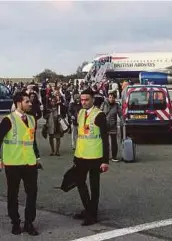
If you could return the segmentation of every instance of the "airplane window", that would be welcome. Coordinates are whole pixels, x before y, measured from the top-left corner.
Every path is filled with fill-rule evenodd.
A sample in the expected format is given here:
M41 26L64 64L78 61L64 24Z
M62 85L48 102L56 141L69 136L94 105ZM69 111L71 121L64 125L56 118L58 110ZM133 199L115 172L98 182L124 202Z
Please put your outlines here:
M0 85L0 99L11 99L12 97L10 91L6 86L2 85Z

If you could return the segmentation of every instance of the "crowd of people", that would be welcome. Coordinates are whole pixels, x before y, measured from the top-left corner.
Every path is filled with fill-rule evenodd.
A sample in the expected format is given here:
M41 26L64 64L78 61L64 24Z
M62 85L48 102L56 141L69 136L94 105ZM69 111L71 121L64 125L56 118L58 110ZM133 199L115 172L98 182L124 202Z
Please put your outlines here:
M83 90L90 88L94 91L94 105L99 108L106 113L109 124L110 130L110 137L112 141L112 145L114 146L113 160L116 160L116 155L117 149L116 138L113 134L111 129L115 129L117 127L110 127L116 124L117 119L111 120L111 108L115 102L115 99L121 97L121 91L118 84L109 81L107 82L96 83L92 82L92 83L82 81L80 82L76 80L75 82L64 83L60 82L55 84L52 84L47 80L40 85L34 83L34 81L30 83L25 84L21 82L19 83L13 83L9 81L3 83L12 91L14 96L18 91L24 91L29 95L30 101L32 105L29 113L35 117L36 123L40 118L44 118L46 121L46 130L49 138L50 150L50 155L53 156L55 155L60 156L60 147L61 139L64 135L64 131L63 131L59 122L59 117L66 120L68 124L68 130L67 132L71 134L71 148L75 150L77 135L77 117L79 112L82 107L80 99L80 95ZM115 112L119 112L119 116L121 117L121 111L115 108ZM15 110L14 104L11 111Z
M35 236L39 234L33 224L36 217L37 183L38 169L43 167L39 161L40 156L36 140L37 123L40 118L44 118L46 122L43 127L42 132L43 137L49 137L49 142L51 151L49 156L60 156L60 146L61 140L66 132L71 133L71 147L74 152L74 158L75 180L84 209L81 213L73 215L75 219L84 219L82 225L86 226L91 225L97 222L98 208L100 188L100 173L108 170L109 159L116 163L118 150L117 139L117 117L122 121L122 114L120 104L116 101L118 89L116 85L110 87L109 83L86 83L82 82L78 85L77 80L75 84L69 83L62 83L51 86L49 82L44 82L41 87L33 84L25 85L19 85L15 91L13 97L14 102L11 114L5 117L0 124L0 147L3 145L2 158L5 169L8 190L7 201L8 214L12 222L12 234L16 235L21 234L20 217L18 210L18 194L20 181L23 180L26 193L26 203L24 227L23 231L30 235ZM90 194L86 182L86 181L88 172L90 176ZM111 145L111 151L109 151L109 142Z

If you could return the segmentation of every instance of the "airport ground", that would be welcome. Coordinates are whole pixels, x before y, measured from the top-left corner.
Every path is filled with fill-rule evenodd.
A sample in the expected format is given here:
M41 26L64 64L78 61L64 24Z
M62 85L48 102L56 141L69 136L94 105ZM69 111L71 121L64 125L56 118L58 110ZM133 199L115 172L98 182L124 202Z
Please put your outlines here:
M13 240L21 240L70 241L74 240L81 241L103 240L132 241L149 241L172 240L172 145L137 145L137 162L133 163L126 163L122 162L114 163L110 162L109 172L101 175L101 193L99 213L99 223L88 227L82 227L79 221L72 219L73 214L81 210L82 207L78 193L77 188L67 193L53 188L60 185L64 172L72 165L73 153L71 149L70 134L66 134L62 141L61 152L61 157L49 157L50 151L48 140L43 139L40 133L42 122L40 120L38 131L38 139L44 170L39 170L39 179L38 184L39 188L37 205L38 209L37 219L35 223L41 233L39 237L29 237L25 234L18 236L14 236L10 234L11 228L10 221L7 216L6 205L6 182L4 172L0 173L0 241ZM25 197L23 185L21 185L20 193L19 197L20 203L21 216L23 217L23 206L25 203ZM144 226L137 226L144 223ZM87 236L94 235L92 238ZM158 221L158 223L153 222Z

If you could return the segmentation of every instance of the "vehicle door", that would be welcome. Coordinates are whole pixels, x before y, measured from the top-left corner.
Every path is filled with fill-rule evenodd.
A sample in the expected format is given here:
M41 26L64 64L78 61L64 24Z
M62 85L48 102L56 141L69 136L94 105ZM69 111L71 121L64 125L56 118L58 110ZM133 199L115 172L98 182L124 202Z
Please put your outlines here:
M152 113L153 111L152 118L153 120L157 120L162 122L169 122L170 120L170 114L171 104L167 89L165 88L152 88Z
M12 96L12 94L8 87L4 86L6 85L0 84L0 114L3 114L10 113L13 101Z

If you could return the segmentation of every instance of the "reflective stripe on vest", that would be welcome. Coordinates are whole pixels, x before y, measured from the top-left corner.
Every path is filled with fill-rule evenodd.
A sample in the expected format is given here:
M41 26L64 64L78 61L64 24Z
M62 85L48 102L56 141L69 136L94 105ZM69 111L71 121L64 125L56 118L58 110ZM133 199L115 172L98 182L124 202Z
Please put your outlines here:
M78 130L78 136L76 144L75 156L78 158L89 159L98 159L103 157L103 145L99 127L95 125L95 120L97 116L101 111L98 108L94 107L91 111L88 117L85 120L85 111L87 110L82 109L79 114L78 117L78 125L79 123Z
M90 136L82 135L78 135L78 138L81 139L99 139L102 137L99 135L88 135Z
M20 145L28 146L33 145L33 141L23 141L9 140L4 140L4 143L7 144Z
M11 117L12 124L13 128L13 138L12 136L14 143L16 141L17 143L17 124L15 118L13 114L8 115ZM5 140L4 141L5 143Z

